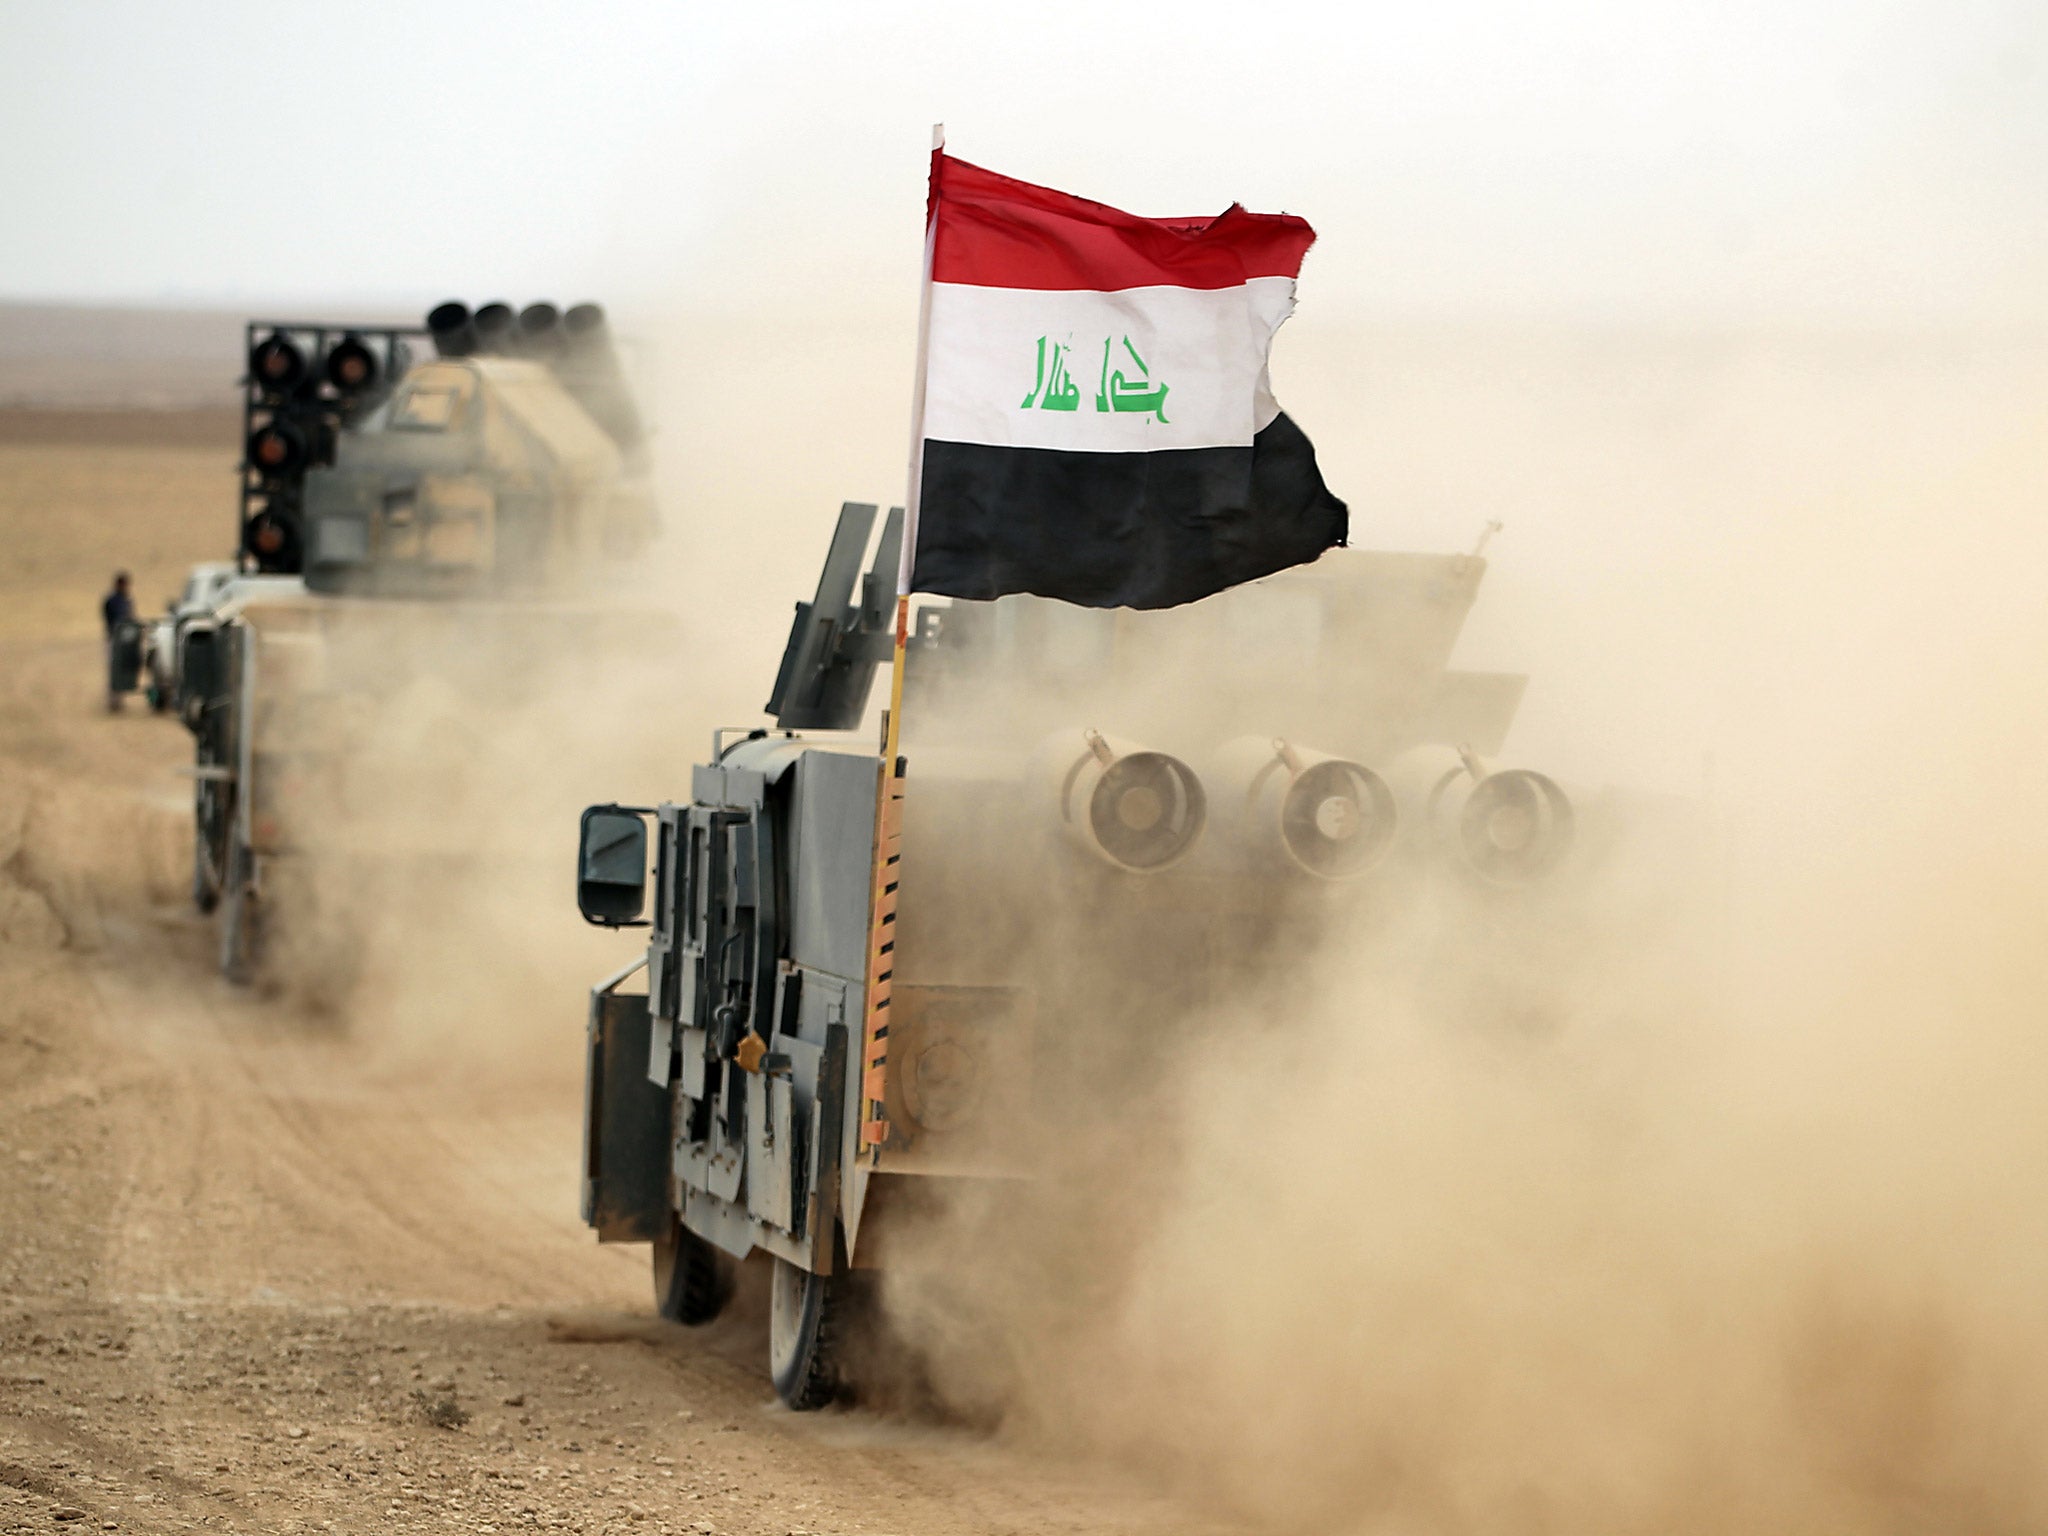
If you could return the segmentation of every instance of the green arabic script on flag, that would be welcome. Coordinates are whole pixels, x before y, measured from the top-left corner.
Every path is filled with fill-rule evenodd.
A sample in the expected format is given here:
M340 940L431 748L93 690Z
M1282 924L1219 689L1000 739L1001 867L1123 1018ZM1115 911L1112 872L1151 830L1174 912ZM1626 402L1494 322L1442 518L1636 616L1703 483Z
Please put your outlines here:
M1169 386L1151 381L1150 370L1129 336L1103 338L1099 385L1093 401L1096 412L1127 414L1149 414L1162 424L1170 424L1163 412ZM1066 363L1072 347L1043 335L1037 339L1035 382L1019 408L1071 412L1079 409L1081 393ZM1125 356L1136 373L1125 373Z

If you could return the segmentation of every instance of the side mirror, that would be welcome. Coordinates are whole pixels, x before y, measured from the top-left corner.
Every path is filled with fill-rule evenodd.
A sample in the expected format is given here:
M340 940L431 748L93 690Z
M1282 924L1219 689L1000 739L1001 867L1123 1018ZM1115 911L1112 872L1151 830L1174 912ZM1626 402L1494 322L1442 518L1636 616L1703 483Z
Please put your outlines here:
M646 812L610 804L587 808L581 816L577 893L579 909L587 922L606 927L642 926L639 920L645 901L647 842Z

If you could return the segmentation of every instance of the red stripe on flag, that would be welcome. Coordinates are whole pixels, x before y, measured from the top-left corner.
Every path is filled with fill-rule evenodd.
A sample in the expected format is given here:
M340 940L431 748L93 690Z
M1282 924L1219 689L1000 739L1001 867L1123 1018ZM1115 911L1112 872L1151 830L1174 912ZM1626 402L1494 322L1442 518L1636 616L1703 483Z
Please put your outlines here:
M1306 221L1291 215L1254 214L1237 205L1209 218L1149 219L1001 175L935 151L928 213L937 220L932 276L938 282L1019 289L1109 291L1154 285L1213 290L1236 286L1254 277L1295 277L1315 235Z

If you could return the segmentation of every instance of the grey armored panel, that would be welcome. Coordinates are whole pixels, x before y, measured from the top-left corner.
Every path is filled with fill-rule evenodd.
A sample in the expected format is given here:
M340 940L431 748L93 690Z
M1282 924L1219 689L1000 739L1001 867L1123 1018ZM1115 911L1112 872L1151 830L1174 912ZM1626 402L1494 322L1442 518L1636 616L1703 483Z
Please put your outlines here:
M798 763L794 793L791 875L790 958L798 965L850 979L864 978L879 760L873 756L811 750Z
M844 503L814 600L799 604L766 710L783 730L855 730L860 724L878 664L892 658L897 570L903 534L903 508L891 508L864 580L860 576L860 562L877 510L869 504ZM855 581L861 580L861 600L853 605Z
M767 784L780 776L779 772L765 772L742 764L697 764L692 771L692 797L695 804L728 808L753 808L762 805ZM783 746L780 741L770 743L770 751ZM757 743L749 742L745 746L752 747Z
M308 524L307 583L311 590L333 590L339 585L332 567L352 567L368 563L372 554L371 526L380 509L388 478L381 472L337 469L312 473L307 477L305 511Z
M667 1090L647 1080L650 1020L647 997L593 989L589 1017L584 1134L585 1158L582 1198L582 1219L596 1230L600 1241L650 1241L660 1232L668 1214L667 1175L670 1112Z
M794 1086L787 1078L756 1073L746 1076L747 1122L749 1128L747 1197L750 1213L758 1220L789 1233L796 1229Z
M843 503L813 602L799 603L766 711L787 729L847 729L849 725L818 709L817 693L833 660L834 645L851 603L861 561L877 510L873 504Z

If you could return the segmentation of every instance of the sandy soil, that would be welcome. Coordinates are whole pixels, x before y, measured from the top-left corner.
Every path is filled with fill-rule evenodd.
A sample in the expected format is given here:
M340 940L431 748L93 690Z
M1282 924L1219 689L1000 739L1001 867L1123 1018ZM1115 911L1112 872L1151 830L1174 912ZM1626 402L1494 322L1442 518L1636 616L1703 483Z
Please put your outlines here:
M217 556L229 526L234 443L181 418L162 423L13 417L0 433L0 1531L617 1530L681 1533L1191 1531L1201 1522L1109 1468L1076 1470L963 1428L854 1409L801 1418L778 1410L763 1370L762 1306L752 1293L715 1328L694 1334L649 1320L644 1249L599 1248L574 1217L579 1095L571 1044L550 1071L495 1074L484 1050L429 1066L380 1060L347 1026L227 989L212 973L210 932L185 899L187 739L174 721L98 712L95 602L115 564L129 566L148 609L193 560ZM561 1031L574 1041L584 975L561 976Z

